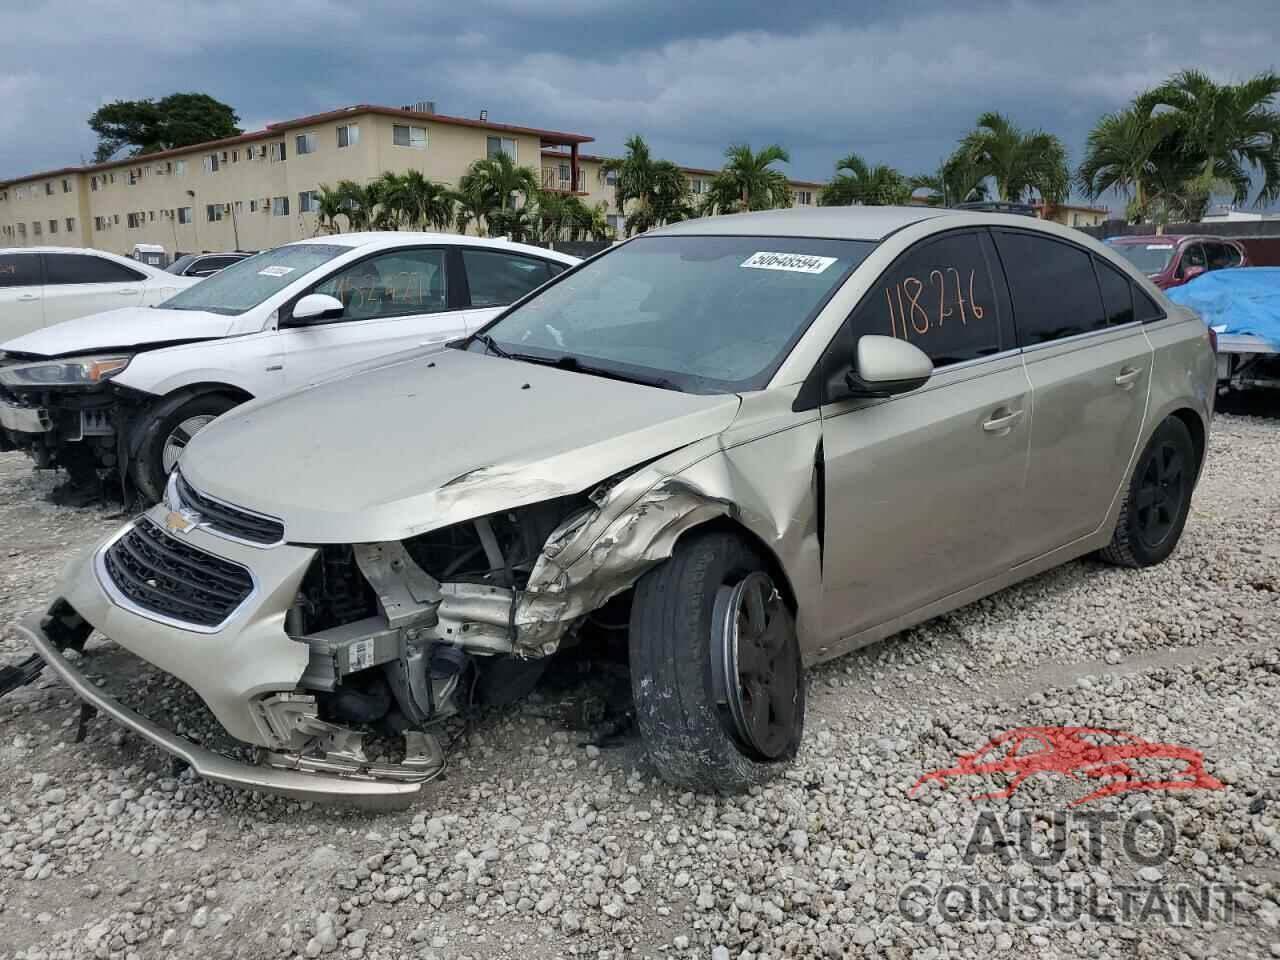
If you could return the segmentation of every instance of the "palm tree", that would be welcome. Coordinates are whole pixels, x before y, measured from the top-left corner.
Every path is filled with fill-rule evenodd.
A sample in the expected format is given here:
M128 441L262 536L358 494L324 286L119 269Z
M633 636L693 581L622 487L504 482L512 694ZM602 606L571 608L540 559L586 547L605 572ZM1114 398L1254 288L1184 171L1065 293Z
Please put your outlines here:
M481 193L475 192L474 185L471 193L460 190L454 191L448 196L455 208L455 225L460 234L465 235L473 222L476 226L477 235L483 235L486 216L490 209L486 199Z
M373 222L377 201L376 192L369 187L349 179L339 180L334 191L341 198L342 212L347 218L349 230L367 230Z
M1108 190L1115 190L1127 197L1134 196L1131 212L1137 220L1145 217L1153 171L1152 156L1161 139L1151 116L1151 105L1143 95L1125 109L1103 115L1094 126L1087 139L1085 157L1075 175L1076 182L1091 199L1096 199Z
M611 174L615 179L615 206L625 217L625 232L627 236L665 224L687 219L693 214L686 174L671 161L654 159L647 144L639 135L633 135L625 141L624 157L607 159L600 165L599 178L606 183Z
M997 112L987 112L978 117L977 128L961 141L960 149L970 162L985 175L993 178L1000 201L1017 202L1026 199L1031 191L1037 192L1046 203L1060 203L1066 199L1070 183L1065 148L1057 136L1039 131L1024 132L1007 117Z
M901 205L909 202L912 188L906 177L894 168L882 164L871 168L860 155L851 153L836 163L834 179L820 192L819 203L826 206L863 205Z
M1177 133L1183 137L1182 151L1198 160L1198 188L1206 193L1216 185L1225 184L1235 204L1247 201L1252 185L1251 172L1261 172L1264 178L1254 205L1261 206L1280 198L1280 113L1272 107L1280 91L1280 74L1269 70L1243 83L1218 85L1201 71L1189 70L1176 74L1149 95L1157 111L1152 120L1161 134Z
M458 192L469 197L469 218L481 207L491 235L502 235L509 232L512 227L522 230L521 223L530 222L527 215L523 218L511 214L523 204L527 205L536 200L539 189L537 176L531 168L516 165L507 153L500 151L493 156L474 161L460 179Z
M584 225L584 230L592 241L603 241L611 237L612 229L608 221L607 206L606 202L600 202L587 210L588 218Z
M454 204L445 186L429 179L420 171L412 169L397 177L389 173L382 176L387 183L383 197L384 203L390 203L396 210L398 222L403 222L407 227L418 230L429 228L446 229L454 222Z
M317 227L330 234L341 233L336 217L347 212L344 206L344 197L340 190L330 187L326 184L320 184L317 189Z
M930 205L948 207L967 202L985 200L988 193L985 174L962 151L958 150L933 173L914 176L909 181L912 192L921 189L929 190L926 201Z
M785 208L791 205L790 184L785 174L772 168L774 162L790 162L789 153L780 145L772 144L755 153L747 144L733 144L725 150L726 162L720 173L713 178L701 208L704 214Z

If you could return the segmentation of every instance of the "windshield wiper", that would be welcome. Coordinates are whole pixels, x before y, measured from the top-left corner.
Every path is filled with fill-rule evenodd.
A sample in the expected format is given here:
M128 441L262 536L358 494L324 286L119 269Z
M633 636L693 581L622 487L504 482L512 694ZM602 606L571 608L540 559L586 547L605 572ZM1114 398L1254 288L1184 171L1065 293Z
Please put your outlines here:
M484 333L473 334L472 339L480 342L485 345L488 350L497 355L504 358L512 359L513 355L499 346L495 340L489 335Z
M629 382L679 392L683 392L679 386L669 379L658 377L649 377L621 372L613 369L584 364L577 357L569 355L538 361L558 368L625 382Z

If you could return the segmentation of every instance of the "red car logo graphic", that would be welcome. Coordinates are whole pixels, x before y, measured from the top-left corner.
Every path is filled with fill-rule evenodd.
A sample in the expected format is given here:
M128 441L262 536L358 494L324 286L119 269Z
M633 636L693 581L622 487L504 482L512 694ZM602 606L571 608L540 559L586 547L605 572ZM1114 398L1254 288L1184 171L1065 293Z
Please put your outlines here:
M1126 732L1101 728L1075 727L1021 727L998 735L977 751L961 756L955 766L931 771L918 779L909 792L912 797L929 781L944 783L951 777L1005 775L1011 778L1005 789L970 797L971 801L1010 797L1027 778L1039 773L1058 773L1073 779L1115 779L1085 796L1073 801L1073 805L1128 791L1155 791L1198 788L1215 790L1224 789L1224 785L1205 771L1202 751L1173 744L1153 743ZM1134 768L1134 762L1151 760L1185 764L1171 779L1144 779Z

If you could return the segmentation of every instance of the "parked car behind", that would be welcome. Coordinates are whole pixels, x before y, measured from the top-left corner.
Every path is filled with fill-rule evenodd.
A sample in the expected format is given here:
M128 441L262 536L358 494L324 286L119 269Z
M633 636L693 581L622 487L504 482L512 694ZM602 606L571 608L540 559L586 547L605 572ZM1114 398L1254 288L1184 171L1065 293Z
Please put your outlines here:
M312 382L339 368L396 351L442 343L480 327L504 307L573 264L577 258L505 241L445 235L392 232L349 234L287 244L243 260L183 291L157 308L118 310L64 323L0 344L0 449L23 448L42 466L60 466L83 479L106 467L126 470L141 494L152 502L160 498L166 477L192 436L216 417L244 401ZM175 284L192 282L162 273Z
M1236 241L1217 237L1193 235L1120 236L1108 240L1108 245L1132 263L1163 290L1179 286L1206 272L1225 268L1251 266L1243 246Z
M777 774L797 754L805 713L804 669L1092 551L1128 567L1161 563L1178 543L1207 443L1215 363L1204 323L1168 299L1128 262L1081 232L1025 217L922 208L854 207L748 213L679 224L634 237L559 277L450 349L401 358L232 412L195 438L159 505L110 536L68 570L47 613L22 628L41 654L80 696L215 779L300 795L406 799L443 768L431 725L588 635L593 619L627 626L636 719L655 767L668 782L699 790L741 790ZM95 629L193 687L231 736L262 748L263 766L237 763L131 714L60 654ZM371 762L363 743L374 726L405 732L403 762Z
M143 263L94 249L42 247L38 248L11 248L0 250L0 338L6 340L68 320L126 306L148 306L160 303L194 283L197 278L177 277Z
M237 251L231 252L196 254L185 254L176 258L165 270L174 275L190 277L207 277L219 272L229 266L253 255L252 252Z

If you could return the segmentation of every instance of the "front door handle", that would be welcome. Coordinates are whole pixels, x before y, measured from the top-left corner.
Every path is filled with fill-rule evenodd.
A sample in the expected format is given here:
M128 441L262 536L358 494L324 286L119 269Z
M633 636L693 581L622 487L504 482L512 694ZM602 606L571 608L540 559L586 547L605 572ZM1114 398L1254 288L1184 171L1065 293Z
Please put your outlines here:
M137 295L139 292L139 290L134 288L125 288L117 291L118 295L124 296L129 295Z
M1143 372L1142 368L1124 366L1121 371L1114 379L1114 383L1118 386L1128 389L1132 387L1136 380L1141 376Z
M988 433L1000 435L1007 434L1012 428L1023 416L1024 410L1009 411L1006 407L995 411L993 416L982 424L983 430Z
M21 295L16 299L20 302L27 302L39 300L39 296L31 294L27 294L25 295Z

